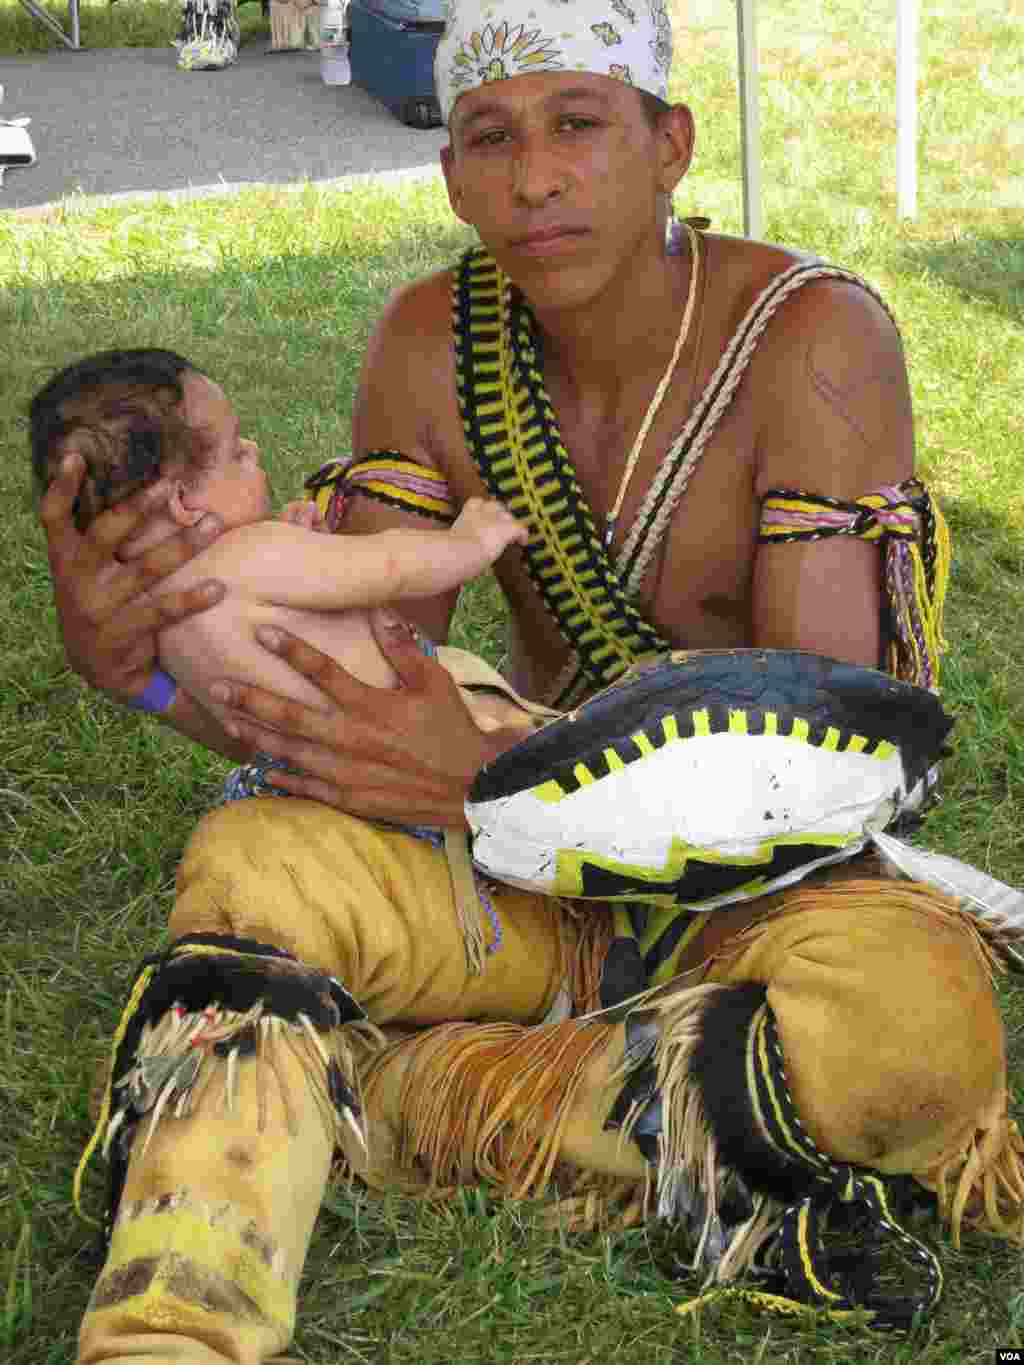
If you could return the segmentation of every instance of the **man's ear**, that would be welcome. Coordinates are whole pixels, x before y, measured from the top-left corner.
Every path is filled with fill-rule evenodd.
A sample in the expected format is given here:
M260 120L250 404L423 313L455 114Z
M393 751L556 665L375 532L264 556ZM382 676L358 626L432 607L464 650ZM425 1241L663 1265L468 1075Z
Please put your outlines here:
M682 104L677 104L669 107L659 118L655 132L660 180L663 190L670 195L688 171L693 157L695 141L695 126L691 108Z
M459 183L459 170L453 148L450 144L441 148L440 153L441 165L445 180L450 206L457 217L465 223L469 222L461 210L462 193Z

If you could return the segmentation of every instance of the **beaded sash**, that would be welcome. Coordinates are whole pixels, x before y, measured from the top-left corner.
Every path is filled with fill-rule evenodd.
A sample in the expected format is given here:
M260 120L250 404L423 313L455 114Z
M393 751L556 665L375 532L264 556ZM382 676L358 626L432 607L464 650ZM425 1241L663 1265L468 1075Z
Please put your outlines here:
M544 386L536 350L532 316L523 297L481 246L465 253L456 272L453 321L459 405L470 451L488 490L530 529L530 538L523 552L527 573L581 665L582 675L549 704L560 708L621 675L638 656L671 648L629 602L602 546L591 511L585 501Z

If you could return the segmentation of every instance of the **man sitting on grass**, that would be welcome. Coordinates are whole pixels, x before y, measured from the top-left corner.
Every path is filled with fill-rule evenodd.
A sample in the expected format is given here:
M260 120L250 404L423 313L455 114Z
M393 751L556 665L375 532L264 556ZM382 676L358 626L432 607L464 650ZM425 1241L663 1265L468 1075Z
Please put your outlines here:
M488 1179L512 1194L540 1192L567 1166L601 1189L643 1188L651 1161L659 1209L694 1237L695 1264L721 1283L761 1266L755 1297L788 1310L866 1308L873 1322L907 1324L939 1295L938 1263L894 1223L885 1181L904 1176L935 1196L956 1237L965 1218L1020 1241L1024 1192L1020 1137L1006 1114L1005 1045L984 943L953 902L917 884L838 876L697 918L684 909L627 908L634 962L660 991L656 1010L579 1018L615 996L624 919L591 906L581 915L529 891L494 890L483 965L471 959L444 857L395 823L465 829L464 799L476 773L517 737L476 726L448 673L420 652L401 616L444 641L456 592L378 612L373 629L402 686L370 689L287 631L261 641L323 692L319 708L228 678L217 686L231 717L224 728L182 688L160 715L182 733L234 757L264 751L299 768L270 780L306 800L245 799L209 813L184 851L168 950L145 964L118 1031L113 1088L98 1129L115 1167L108 1256L82 1325L80 1360L265 1361L284 1348L293 1329L299 1273L337 1146L370 1183L406 1189ZM451 138L441 157L453 208L482 241L459 262L396 293L369 343L352 423L355 458L319 496L341 499L346 536L424 524L410 462L444 483L450 512L490 492L530 533L494 565L512 613L508 678L519 692L565 709L613 682L638 656L669 649L800 648L936 686L945 549L934 504L912 477L913 435L904 357L893 321L873 292L850 275L789 251L672 224L671 195L690 165L694 123L687 107L665 105L672 41L665 5L539 0L503 8L457 0L437 53L437 90ZM152 688L159 630L207 608L219 589L152 590L197 551L198 526L140 555L132 542L169 489L158 484L101 516L83 536L71 522L83 464L66 458L42 505L67 656L90 682L130 705ZM919 1278L913 1291L886 1300L863 1271L832 1275L816 1241L820 1213L849 1200L907 1251ZM398 1024L406 1035L385 1045L380 1024Z

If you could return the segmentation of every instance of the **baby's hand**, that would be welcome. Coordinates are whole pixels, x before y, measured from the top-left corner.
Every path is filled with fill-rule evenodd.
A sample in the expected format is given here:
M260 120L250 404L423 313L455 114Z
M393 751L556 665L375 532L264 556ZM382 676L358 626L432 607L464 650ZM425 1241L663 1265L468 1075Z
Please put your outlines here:
M290 503L284 508L280 515L281 521L315 532L322 532L326 530L326 523L323 515L315 502L310 500L298 500Z
M453 533L475 540L492 561L496 560L511 543L525 544L528 538L527 531L505 507L495 500L472 497L465 503L451 529Z

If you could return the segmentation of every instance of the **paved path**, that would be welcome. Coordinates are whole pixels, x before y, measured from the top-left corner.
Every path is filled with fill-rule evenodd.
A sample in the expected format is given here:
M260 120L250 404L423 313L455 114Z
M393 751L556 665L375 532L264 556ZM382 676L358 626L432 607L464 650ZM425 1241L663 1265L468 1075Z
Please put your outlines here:
M0 85L6 87L0 117L31 116L30 131L38 159L33 167L8 169L0 192L0 212L55 202L71 195L111 197L165 192L210 193L254 183L293 184L304 180L331 181L353 177L391 178L435 174L446 131L408 129L362 88L323 85L317 52L267 53L263 36L244 45L236 65L219 72L184 73L177 70L173 48L129 48L74 51L62 49L39 55L0 58Z

